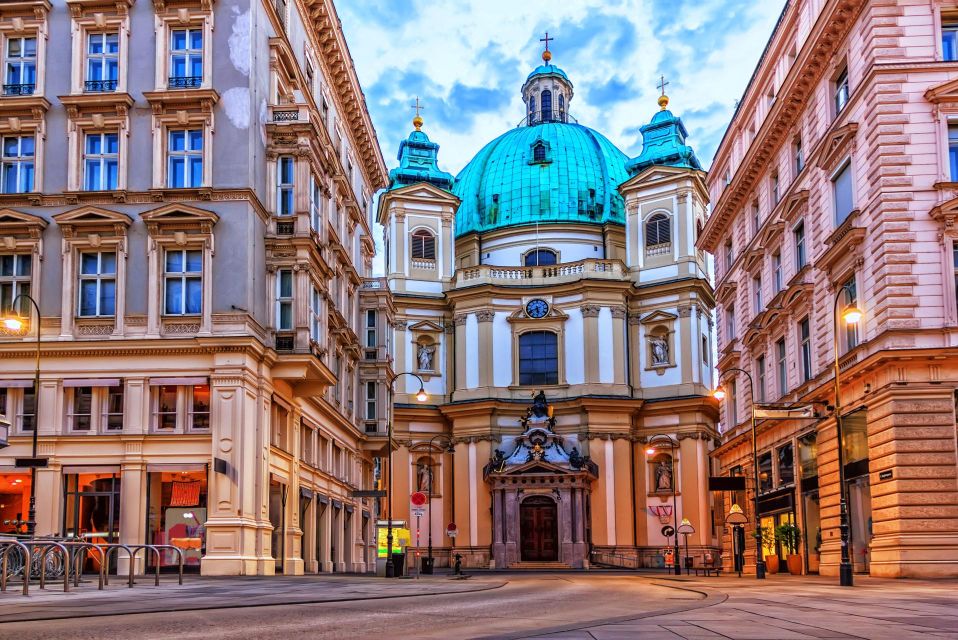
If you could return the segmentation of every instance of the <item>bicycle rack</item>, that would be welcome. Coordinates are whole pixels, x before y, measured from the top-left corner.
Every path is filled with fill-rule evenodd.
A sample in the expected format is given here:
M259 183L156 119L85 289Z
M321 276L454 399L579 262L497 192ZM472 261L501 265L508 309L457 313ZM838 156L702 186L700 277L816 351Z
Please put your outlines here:
M20 549L24 558L23 581L23 596L29 595L29 586L31 575L32 561L30 549L22 543L16 540L5 539L0 541L0 545L6 545L0 552L0 592L6 592L7 581L9 554L12 549Z
M78 541L62 541L59 543L71 549L71 562L73 563L74 581L74 587L79 587L81 576L83 572L83 566L86 560L89 556L89 550L94 549L98 552L100 564L98 589L103 591L105 582L104 575L106 571L105 553L101 544Z
M133 565L136 555L141 549L144 550L144 561L145 565L148 564L146 556L146 551L152 551L156 560L155 565L155 582L154 586L159 586L160 582L160 576L161 554L158 547L155 545L143 544L141 545L128 545L128 547L133 549L133 555L131 558L131 566ZM146 574L146 565L144 568L144 577Z
M150 545L160 549L171 549L177 553L178 559L178 573L179 585L183 585L184 565L185 556L182 549L173 545Z
M30 546L31 550L35 547L40 547L40 590L45 589L46 575L46 558L51 549L56 548L61 552L64 566L64 592L68 592L70 587L70 563L72 558L66 547L60 542L48 540L39 540L37 541L27 541L23 544Z
M104 565L108 566L111 551L118 551L123 548L127 553L130 560L128 580L128 587L131 588L134 586L134 574L135 570L134 553L130 547L122 543L107 543L103 545L107 547L105 555L105 560ZM105 585L109 586L109 572L108 569L105 573Z

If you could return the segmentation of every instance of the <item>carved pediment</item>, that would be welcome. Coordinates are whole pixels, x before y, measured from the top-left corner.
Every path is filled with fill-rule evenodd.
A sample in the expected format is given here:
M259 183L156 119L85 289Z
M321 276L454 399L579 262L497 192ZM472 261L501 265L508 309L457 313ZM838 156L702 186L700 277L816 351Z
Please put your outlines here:
M81 229L85 232L97 229L112 229L116 235L122 235L132 221L128 215L94 206L85 206L52 216L63 232L65 237L70 237Z
M852 122L834 130L821 141L815 151L818 158L818 166L827 171L832 170L853 148L858 127L858 123Z
M661 310L657 310L643 316L640 320L640 323L648 325L658 323L667 322L671 322L677 319L677 315Z
M932 219L937 221L947 229L952 228L955 224L956 219L958 219L958 198L953 198L937 205L930 210L929 214Z
M926 89L924 97L927 101L936 104L953 103L958 107L958 79L954 79Z
M46 220L37 216L12 209L5 208L0 210L0 235L9 235L19 233L27 233L32 236L39 236L48 224Z
M523 464L507 468L502 475L525 475L536 474L567 475L573 472L570 470L544 460L534 460Z
M421 321L409 326L408 329L412 331L426 333L443 333L443 328L437 324L431 321Z
M152 234L161 227L174 227L180 229L189 228L200 229L208 234L219 219L218 215L211 211L191 206L184 203L171 203L158 208L147 211L140 214L141 219L143 219Z
M134 0L66 0L66 3L70 10L73 18L80 18L86 12L91 12L97 10L107 13L114 12L120 15L127 15L129 9L133 4Z
M456 206L458 206L460 199L449 192L439 188L426 182L420 182L392 190L384 194L384 198L393 199L400 199L422 200L432 202L439 201Z
M737 280L727 279L719 286L715 293L716 300L726 304L730 297L734 295L737 290Z
M856 209L850 213L847 219L824 241L829 248L814 262L817 269L827 272L833 271L834 267L848 259L861 258L861 246L865 238L866 232L865 228L855 225L859 216L860 211Z
M781 208L781 213L776 223L784 222L790 223L798 219L805 208L807 204L809 196L809 189L803 189L791 193L786 199Z

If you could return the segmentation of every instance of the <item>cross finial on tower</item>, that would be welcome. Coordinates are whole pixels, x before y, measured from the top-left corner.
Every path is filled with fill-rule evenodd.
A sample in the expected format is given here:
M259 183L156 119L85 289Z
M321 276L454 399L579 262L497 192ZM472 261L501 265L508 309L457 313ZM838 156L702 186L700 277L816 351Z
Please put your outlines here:
M411 108L415 109L415 115L413 119L413 124L417 132L420 130L423 123L423 119L420 115L420 111L425 108L421 104L419 99L417 95L415 105L410 105L410 109Z
M545 49L542 54L542 58L547 64L551 59L551 53L549 49L549 42L555 39L554 38L550 38L548 33L546 30L544 38L538 40L545 43Z
M658 104L663 112L667 107L669 102L669 98L665 93L665 87L671 84L665 80L664 75L660 76L660 81L659 85L657 85L661 92L661 94L657 101Z

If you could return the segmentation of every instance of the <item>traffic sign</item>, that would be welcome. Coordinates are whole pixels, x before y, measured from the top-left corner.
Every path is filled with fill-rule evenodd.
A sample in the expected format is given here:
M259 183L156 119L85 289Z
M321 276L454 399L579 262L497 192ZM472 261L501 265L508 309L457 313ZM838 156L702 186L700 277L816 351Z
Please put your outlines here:
M447 536L451 538L455 538L458 534L457 524L453 523L448 523L446 531Z
M425 493L420 491L416 491L411 494L411 504L417 507L420 507L426 504L427 500L427 497Z
M423 507L413 507L412 510L412 514L417 517L421 517L425 515L427 510Z
M670 537L675 534L675 530L671 525L667 525L661 528L661 534L666 537Z

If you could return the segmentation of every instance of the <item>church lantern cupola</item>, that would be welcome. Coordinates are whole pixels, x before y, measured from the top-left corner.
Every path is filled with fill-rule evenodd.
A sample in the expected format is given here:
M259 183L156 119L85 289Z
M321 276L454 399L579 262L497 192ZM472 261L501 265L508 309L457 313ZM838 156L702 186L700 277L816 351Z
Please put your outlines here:
M420 114L422 107L417 96L415 105L416 113L413 122L414 129L405 140L401 142L397 158L399 166L389 172L390 184L390 190L413 184L425 182L448 191L452 189L454 182L453 175L438 168L438 155L439 145L430 141L428 137L422 130L423 120Z
M542 54L543 64L539 66L529 75L522 88L522 95L526 108L525 125L530 126L551 122L569 122L568 110L573 94L573 86L566 73L561 69L551 64L552 54L548 47L551 39L546 31L545 37L539 40L545 42L545 48Z

